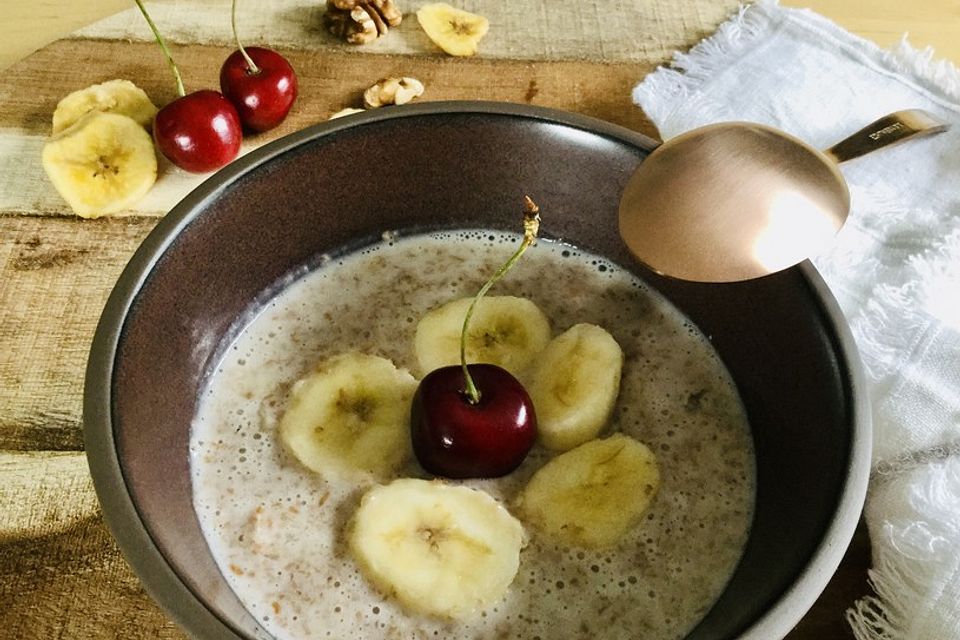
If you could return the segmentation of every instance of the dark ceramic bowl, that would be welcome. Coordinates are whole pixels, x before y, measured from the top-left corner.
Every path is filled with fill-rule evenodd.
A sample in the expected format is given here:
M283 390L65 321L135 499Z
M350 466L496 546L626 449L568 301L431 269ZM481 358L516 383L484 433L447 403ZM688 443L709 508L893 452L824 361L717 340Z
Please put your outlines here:
M449 102L385 109L322 124L267 145L218 172L168 214L132 258L111 295L95 336L86 379L84 418L89 463L106 520L148 590L186 630L201 638L249 638L264 635L221 578L205 543L192 507L188 454L189 428L205 378L244 312L269 297L284 277L321 254L379 237L384 230L476 226L513 228L502 212L516 210L518 194L531 193L550 216L549 233L629 266L686 313L713 342L736 382L751 423L758 474L755 520L742 561L718 602L690 635L691 640L742 638L769 640L783 636L812 605L838 564L854 532L866 491L870 436L861 371L850 334L830 293L810 263L758 280L726 285L694 284L660 278L635 264L617 235L617 203L626 180L655 144L651 140L625 129L585 117L526 106Z

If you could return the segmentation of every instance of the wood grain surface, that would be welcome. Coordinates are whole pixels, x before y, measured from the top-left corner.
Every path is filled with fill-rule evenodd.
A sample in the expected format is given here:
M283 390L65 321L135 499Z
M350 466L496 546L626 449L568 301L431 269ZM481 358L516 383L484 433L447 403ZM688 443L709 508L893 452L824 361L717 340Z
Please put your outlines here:
M81 399L85 359L98 317L111 287L131 254L164 213L207 176L189 175L162 161L159 182L143 201L119 217L88 221L75 218L44 176L38 160L56 102L69 91L113 77L133 79L160 105L175 97L167 68L138 15L131 12L91 25L97 19L131 6L128 0L6 0L0 32L0 100L0 638L182 638L183 634L146 594L122 558L101 517L82 452ZM498 3L463 2L466 8L483 8L495 24L480 56L466 60L444 57L421 35L412 16L386 41L359 50L334 41L318 27L322 1L276 0L269 3L247 3L247 42L276 41L298 70L302 94L289 119L277 130L245 140L245 152L274 138L321 121L342 107L358 105L361 90L383 75L415 75L427 85L427 100L490 99L550 106L586 114L654 135L655 131L629 99L630 88L677 49L686 49L709 33L737 6L736 0L682 0L627 3L603 0L576 3L574 12L559 13L545 0ZM862 35L889 45L905 30L913 31L915 45L935 44L948 56L960 60L960 5L951 0L924 0L904 9L895 1L811 0L814 7ZM228 1L157 0L149 4L174 44L173 51L191 87L215 86L219 65L229 51ZM868 590L869 540L861 528L831 585L789 638L799 640L853 637L843 620L844 609Z
M83 57L90 62L75 82L82 87L104 77L139 77L143 88L161 103L174 97L167 78L147 64L129 62L130 51L134 60L152 60L152 44L105 41L67 40L54 43L10 69L0 80L0 122L16 126L18 147L27 139L30 152L0 156L0 238L0 264L4 275L0 288L0 352L10 355L0 362L0 450L79 450L82 446L80 413L84 365L95 326L106 297L126 261L160 216L207 176L190 175L163 162L161 179L148 196L124 216L93 221L78 220L45 180L38 160L50 116L62 92L62 60ZM359 102L362 88L381 75L414 74L429 87L424 98L502 100L548 106L583 113L655 135L655 130L629 100L629 89L652 65L574 61L530 62L366 54L354 51L330 53L286 51L299 73L301 92L298 107L281 127L267 135L255 136L245 144L245 151L276 137L327 119L332 112ZM222 46L194 45L173 47L184 73L208 81L231 49ZM26 84L34 88L28 98L17 88Z
M907 32L915 47L934 47L939 57L960 62L960 4L955 0L916 0L912 2L896 0L781 0L784 6L812 9L834 20L850 31L886 47L896 42ZM6 0L4 4L4 18L0 23L0 69L6 68L36 50L100 19L110 16L131 6L132 0L72 0L67 11L62 0ZM649 3L659 9L668 4L691 16L709 5L719 5L721 12L730 6L725 3L694 2L682 0L674 3L657 2ZM204 0L197 0L191 4L202 5Z

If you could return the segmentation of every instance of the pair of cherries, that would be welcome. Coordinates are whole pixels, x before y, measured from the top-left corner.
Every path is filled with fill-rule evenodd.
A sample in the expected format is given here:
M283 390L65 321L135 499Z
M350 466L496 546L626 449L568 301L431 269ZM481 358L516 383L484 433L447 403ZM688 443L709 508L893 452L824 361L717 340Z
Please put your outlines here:
M238 155L244 130L262 132L274 127L284 120L297 96L297 77L292 67L284 57L272 50L258 47L243 48L236 31L236 0L232 7L233 29L238 48L224 62L220 71L221 91L201 90L186 94L178 69L162 37L140 0L136 0L173 72L180 97L159 110L152 125L155 144L172 163L188 171L199 173L213 171L232 161Z

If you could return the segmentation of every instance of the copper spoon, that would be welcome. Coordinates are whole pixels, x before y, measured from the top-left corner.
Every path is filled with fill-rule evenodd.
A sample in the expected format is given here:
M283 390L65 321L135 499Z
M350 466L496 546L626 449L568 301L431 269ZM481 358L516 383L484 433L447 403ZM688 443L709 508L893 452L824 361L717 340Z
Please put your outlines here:
M642 262L659 273L681 279L705 282L730 282L755 278L788 268L828 247L848 216L850 204L849 191L837 164L912 137L944 131L949 126L924 110L906 110L887 115L823 152L788 134L769 126L741 122L719 123L692 130L662 144L641 163L626 185L619 207L619 232L630 251Z

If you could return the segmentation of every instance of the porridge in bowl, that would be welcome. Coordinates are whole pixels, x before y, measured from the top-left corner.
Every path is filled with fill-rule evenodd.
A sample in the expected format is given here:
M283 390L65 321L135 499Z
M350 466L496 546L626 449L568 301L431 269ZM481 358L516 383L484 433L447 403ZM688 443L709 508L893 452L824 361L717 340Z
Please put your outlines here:
M283 447L277 433L294 385L322 362L349 351L384 357L419 379L424 375L413 353L417 323L430 310L473 293L516 248L516 234L474 230L393 238L327 261L280 292L243 328L210 379L192 429L190 449L194 504L205 538L225 578L252 615L276 638L633 638L680 639L700 620L725 587L745 544L752 517L755 473L749 427L734 385L708 340L673 306L622 267L560 242L540 241L508 277L496 285L496 295L523 297L542 309L554 337L583 322L601 326L610 333L623 350L624 362L616 404L600 438L622 433L646 445L656 456L661 484L643 518L614 544L599 548L563 544L525 520L517 502L528 481L558 454L537 444L516 471L497 479L447 481L486 492L522 522L525 537L517 572L504 597L457 622L418 613L369 583L348 546L346 532L363 495L377 480L311 472ZM406 456L389 478L427 478L413 456Z

